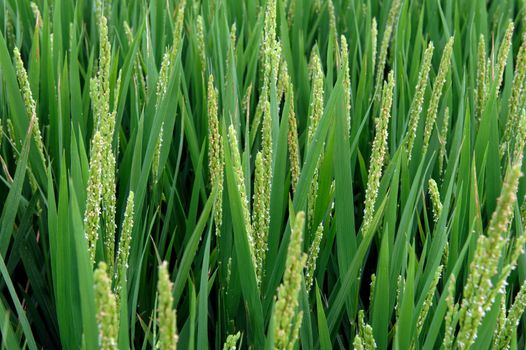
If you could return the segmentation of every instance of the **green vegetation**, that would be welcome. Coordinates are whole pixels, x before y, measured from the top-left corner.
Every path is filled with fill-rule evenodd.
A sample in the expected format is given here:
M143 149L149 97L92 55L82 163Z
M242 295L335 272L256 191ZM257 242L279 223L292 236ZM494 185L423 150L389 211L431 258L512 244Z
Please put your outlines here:
M0 0L0 348L5 349L358 349L523 349L526 345L526 253L526 181L523 157L526 140L526 1L346 0L114 0Z

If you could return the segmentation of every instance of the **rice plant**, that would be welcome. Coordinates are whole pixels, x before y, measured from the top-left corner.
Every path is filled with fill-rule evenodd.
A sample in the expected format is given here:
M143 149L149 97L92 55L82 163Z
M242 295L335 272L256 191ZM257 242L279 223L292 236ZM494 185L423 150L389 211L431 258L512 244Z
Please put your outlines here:
M73 0L0 0L0 349L522 349L526 347L526 233L526 165L523 161L526 135L526 2L521 0L479 1L394 0L375 1L341 0Z

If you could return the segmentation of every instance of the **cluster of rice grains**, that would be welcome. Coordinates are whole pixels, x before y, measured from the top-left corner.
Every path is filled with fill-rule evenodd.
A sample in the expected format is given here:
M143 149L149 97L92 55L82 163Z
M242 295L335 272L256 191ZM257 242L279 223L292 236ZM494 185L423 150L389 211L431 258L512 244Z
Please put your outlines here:
M99 334L98 342L102 349L119 349L118 342L121 308L127 308L127 280L128 262L133 231L134 209L134 194L131 190L128 195L117 248L117 256L114 252L116 244L115 232L117 228L116 221L116 162L113 150L116 112L120 83L120 75L113 89L113 108L110 107L110 86L111 48L106 17L101 13L99 19L99 69L97 75L90 81L90 95L92 103L94 119L94 134L92 138L86 205L84 220L86 239L88 243L89 255L92 264L99 261L93 275ZM165 262L159 266L159 282L158 286L159 304L159 347L163 349L175 349L177 340L175 325L175 312L173 308L172 288ZM104 234L103 249L99 249L99 234L102 230ZM162 92L162 78L158 86ZM103 5L98 3L97 8Z

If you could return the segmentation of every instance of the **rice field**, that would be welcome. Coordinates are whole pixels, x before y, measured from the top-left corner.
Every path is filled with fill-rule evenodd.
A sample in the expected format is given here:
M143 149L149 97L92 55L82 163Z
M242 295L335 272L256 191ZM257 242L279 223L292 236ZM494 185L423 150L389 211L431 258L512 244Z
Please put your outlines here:
M526 232L526 172L523 160L526 136L526 1L348 0L34 0L0 0L0 349L412 349L523 349L526 345Z

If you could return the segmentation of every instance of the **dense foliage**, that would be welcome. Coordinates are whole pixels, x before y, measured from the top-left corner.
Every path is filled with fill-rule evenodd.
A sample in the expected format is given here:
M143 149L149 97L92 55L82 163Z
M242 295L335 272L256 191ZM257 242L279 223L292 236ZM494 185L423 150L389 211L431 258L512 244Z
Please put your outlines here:
M526 5L524 1L348 0L126 0L0 0L0 325L2 349L128 349L233 349L238 348L275 349L488 349L525 348L526 267L525 242L526 207L523 156L526 139Z

